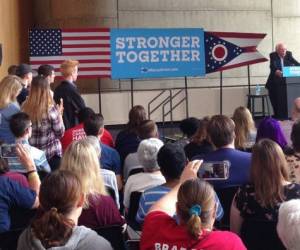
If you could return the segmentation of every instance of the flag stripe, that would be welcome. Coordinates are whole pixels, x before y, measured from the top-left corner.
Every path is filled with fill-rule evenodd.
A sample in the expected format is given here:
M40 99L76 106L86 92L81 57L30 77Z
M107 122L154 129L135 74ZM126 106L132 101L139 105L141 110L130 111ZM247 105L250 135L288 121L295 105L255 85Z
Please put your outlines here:
M102 36L104 37L98 36L88 36L74 37L76 36L70 37L64 37L64 35L62 39L63 41L72 40L94 40L101 39L108 40L111 38L108 36Z
M111 66L111 64L109 63L80 63L79 67L80 69L96 67L99 68L110 68ZM60 64L64 61L60 61L60 63L56 64L51 63L51 64L55 69L59 70L60 66ZM39 65L40 67L40 62L39 64L32 64L32 68L34 69L38 69Z
M95 52L97 54L96 52L109 52L110 55L110 48L105 47L103 48L88 48L82 47L80 48L63 48L64 55L65 54L67 54L69 52Z
M110 35L110 33L108 32L62 32L62 35L64 38L69 37L79 37L85 39L87 39L87 37L109 37Z
M64 59L62 60L54 60L48 61L50 60L40 61L31 61L31 65L36 65L47 64L47 63L51 62L51 65L57 65L58 68ZM108 59L103 59L101 60L80 60L81 65L82 64L86 64L90 62L91 63L101 63L110 64L110 60Z
M222 39L226 41L241 47L256 46L259 44L262 39L260 38L256 39L255 37L255 39L235 38L219 37Z
M109 42L108 44L103 44L100 43L96 44L65 44L64 43L63 48L109 48L110 50L110 46Z
M228 32L206 32L208 33L215 36L219 37L223 39L224 38L239 38L256 39L262 39L267 35L264 33L246 33Z
M226 66L219 68L216 70L214 71L221 71L230 69L243 66L254 64L262 62L265 62L269 60L265 58L261 58L260 56L260 58L244 62L239 63L237 64Z
M225 65L226 67L229 66L239 64L247 61L251 61L264 57L258 52L252 52L248 53L243 53L238 56L229 62ZM267 61L267 60L265 57L264 59Z
M80 28L82 29L78 28L76 29L64 29L61 31L66 32L71 32L69 33L78 32L82 33L89 32L108 32L108 33L110 32L110 28Z
M82 56L77 55L79 56L61 56L43 57L30 57L30 61L43 61L50 60L48 61L57 60L69 60L67 59L74 60L79 60L81 61L83 59L88 60L93 59L97 60L104 59L110 59L110 55L85 55L87 56L81 55Z
M106 55L110 55L110 52L102 51L104 52L64 52L64 55L67 56L80 56L89 55L93 56L94 55L102 56Z
M66 44L93 44L110 44L110 40L63 40L62 43L63 47Z

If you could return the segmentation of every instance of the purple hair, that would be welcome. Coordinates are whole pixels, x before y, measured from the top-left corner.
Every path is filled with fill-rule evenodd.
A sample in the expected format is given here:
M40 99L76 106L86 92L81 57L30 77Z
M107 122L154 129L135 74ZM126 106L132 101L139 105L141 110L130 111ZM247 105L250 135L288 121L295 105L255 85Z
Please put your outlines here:
M257 132L256 142L257 142L261 139L266 138L270 139L276 142L282 148L284 148L287 144L286 138L285 137L282 131L282 129L278 121L270 117L265 117L260 123Z

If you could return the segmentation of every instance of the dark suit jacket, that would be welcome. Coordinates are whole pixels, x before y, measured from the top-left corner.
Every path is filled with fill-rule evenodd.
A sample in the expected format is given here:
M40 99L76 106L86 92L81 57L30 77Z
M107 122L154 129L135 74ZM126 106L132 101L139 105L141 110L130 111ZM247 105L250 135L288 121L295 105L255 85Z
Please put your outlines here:
M269 89L272 87L272 82L274 85L274 83L282 81L282 78L275 75L276 70L278 70L282 71L281 61L279 56L278 56L277 52L274 52L270 53L270 73L266 84L266 88ZM300 65L298 61L294 59L291 52L289 51L287 51L285 57L283 58L283 62L284 66L298 66Z
M59 104L61 98L63 99L64 107L63 119L64 123L66 129L73 127L78 123L77 115L80 110L84 108L85 108L85 103L84 101L78 92L76 87L69 82L67 81L62 81L58 87L54 90L54 99L57 104Z

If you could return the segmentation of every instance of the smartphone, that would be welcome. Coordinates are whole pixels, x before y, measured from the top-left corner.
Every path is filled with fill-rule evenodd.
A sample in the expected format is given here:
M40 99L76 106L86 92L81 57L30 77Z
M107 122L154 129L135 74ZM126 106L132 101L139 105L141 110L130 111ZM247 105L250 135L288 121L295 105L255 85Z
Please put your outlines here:
M18 158L16 151L16 144L2 144L0 147L0 156L3 158Z
M198 177L205 180L226 180L229 178L229 174L230 162L228 161L216 161L212 162L203 162L198 172Z

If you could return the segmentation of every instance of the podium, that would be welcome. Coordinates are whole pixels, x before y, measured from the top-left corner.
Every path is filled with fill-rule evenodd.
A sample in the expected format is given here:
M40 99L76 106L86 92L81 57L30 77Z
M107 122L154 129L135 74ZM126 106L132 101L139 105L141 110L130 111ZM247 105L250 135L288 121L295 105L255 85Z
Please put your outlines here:
M300 66L290 66L288 67L283 67L283 77L285 77L287 92L286 90L287 100L287 110L288 112L287 117L289 117L289 115L293 107L293 102L295 98L300 97Z

